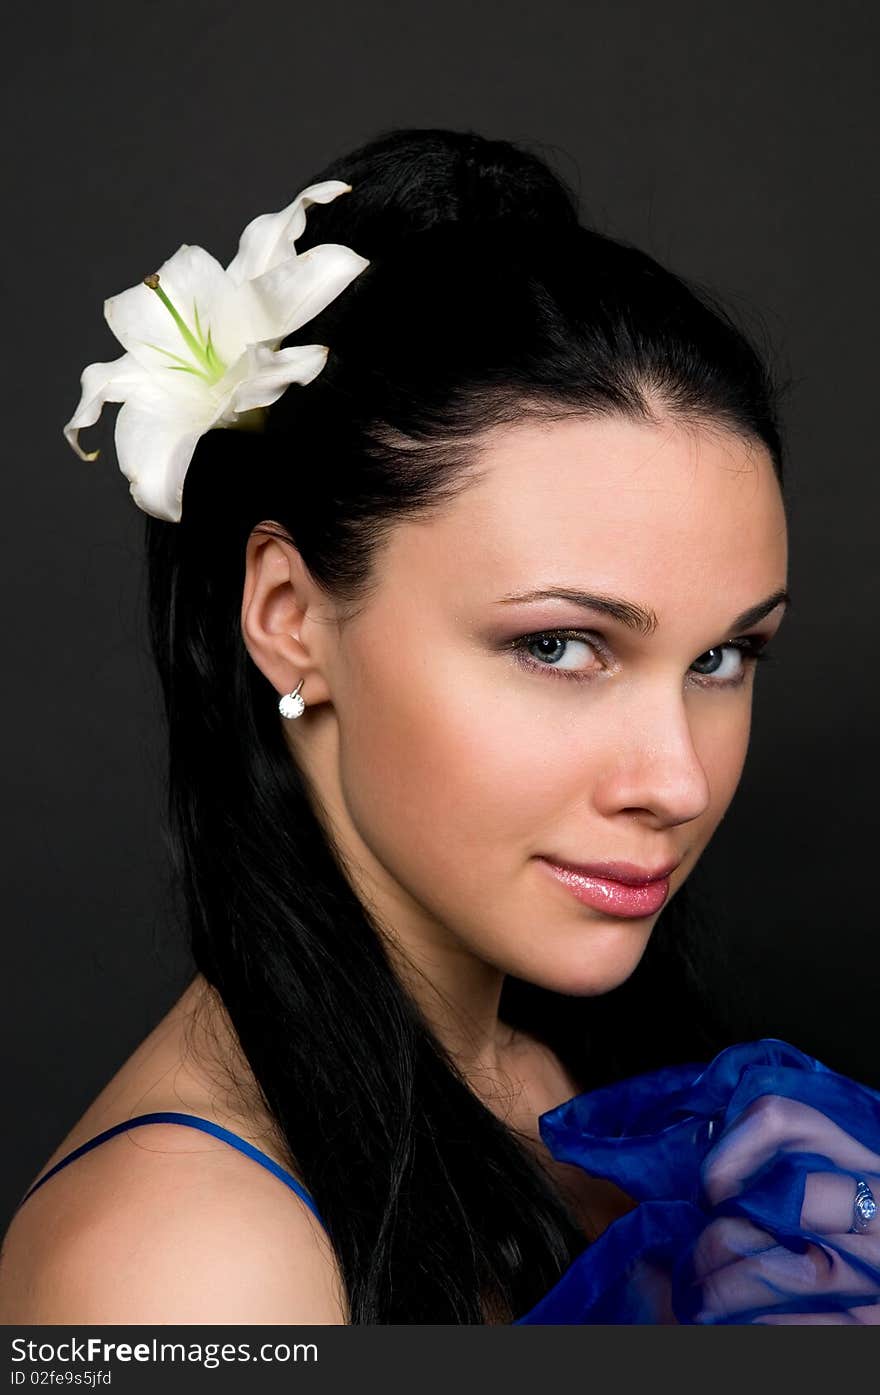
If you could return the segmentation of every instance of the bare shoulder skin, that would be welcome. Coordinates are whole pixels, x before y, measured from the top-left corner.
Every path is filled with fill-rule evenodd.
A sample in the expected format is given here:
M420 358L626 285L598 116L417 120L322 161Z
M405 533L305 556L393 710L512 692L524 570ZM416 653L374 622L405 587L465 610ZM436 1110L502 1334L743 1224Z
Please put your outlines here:
M345 1323L344 1287L326 1232L305 1204L280 1180L226 1143L207 1134L170 1124L157 1124L119 1134L72 1162L29 1198L10 1223L0 1258L0 1323L166 1322ZM246 1111L231 1079L247 1086L246 1072L206 983L199 976L98 1095L32 1181L37 1180L72 1149L125 1118L151 1111L172 1109L200 1115L235 1131L295 1175L270 1119L254 1107ZM510 1073L501 1086L485 1086L485 1100L506 1122L520 1130L544 1162L590 1239L634 1203L617 1189L551 1157L537 1133L537 1114L577 1092L576 1086L547 1047L523 1036L512 1055Z
M341 1277L326 1232L306 1205L279 1179L234 1148L206 1133L172 1124L156 1124L119 1134L72 1162L29 1198L10 1223L0 1257L0 1322L70 1323L85 1322L235 1322L344 1323ZM238 1133L296 1175L268 1120L255 1112L244 1113L203 1055L193 1053L195 1008L206 986L198 978L111 1079L32 1181L83 1142L128 1117L155 1110L174 1110L201 1115Z

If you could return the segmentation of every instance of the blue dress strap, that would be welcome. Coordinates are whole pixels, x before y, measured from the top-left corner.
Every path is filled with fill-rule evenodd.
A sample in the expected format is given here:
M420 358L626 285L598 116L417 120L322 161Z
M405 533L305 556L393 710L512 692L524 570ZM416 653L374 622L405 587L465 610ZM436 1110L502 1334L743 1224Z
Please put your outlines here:
M325 1225L311 1196L298 1180L260 1149L226 1128L203 1117L175 1111L155 1111L130 1118L103 1131L67 1154L28 1190L17 1205L20 1206L57 1172L80 1156L117 1134L138 1126L156 1123L169 1123L190 1126L210 1134L227 1143L263 1166L281 1180L303 1200L321 1224Z

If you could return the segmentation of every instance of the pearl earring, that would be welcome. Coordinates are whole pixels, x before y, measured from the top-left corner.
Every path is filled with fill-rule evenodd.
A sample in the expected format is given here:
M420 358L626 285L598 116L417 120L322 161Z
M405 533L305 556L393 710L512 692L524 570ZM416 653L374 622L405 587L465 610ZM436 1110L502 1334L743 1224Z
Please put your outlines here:
M286 718L294 719L300 716L304 710L306 705L300 693L305 679L301 679L294 690L290 693L282 696L279 701L278 705L280 713Z

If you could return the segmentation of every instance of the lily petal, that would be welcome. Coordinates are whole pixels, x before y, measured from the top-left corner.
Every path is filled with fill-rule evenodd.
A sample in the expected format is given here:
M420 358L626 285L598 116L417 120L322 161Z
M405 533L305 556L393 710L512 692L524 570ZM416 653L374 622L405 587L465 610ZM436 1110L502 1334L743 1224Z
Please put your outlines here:
M201 247L183 244L158 268L159 284L192 332L196 333L196 309L204 336L211 327L213 342L220 356L228 363L241 352L244 341L239 341L235 331L235 320L228 312L236 290L220 263ZM198 367L172 315L156 293L141 282L104 302L105 319L118 340L146 369L159 376L172 393L192 375L179 370L180 360Z
M80 376L81 396L73 415L63 428L64 435L79 457L84 460L95 460L99 454L99 449L89 452L83 451L78 442L79 431L97 422L106 401L122 402L144 382L144 371L128 353L113 361L94 363L85 368Z
M137 505L151 515L172 522L179 522L182 515L182 498L185 476L198 440L211 423L193 421L191 416L170 413L166 402L162 407L148 406L129 400L121 408L116 421L115 440L119 468L130 482L130 492Z
M306 186L286 208L277 213L259 215L246 226L240 238L238 251L225 270L237 285L260 275L296 253L292 243L303 234L306 223L305 207L313 203L329 203L339 195L351 191L351 185L333 179Z
M232 394L231 405L239 413L272 404L281 396L287 386L292 383L307 384L319 374L325 365L329 350L327 346L319 345L296 346L274 351L265 345L253 344L248 346L247 376Z
M318 314L369 265L369 261L346 246L338 244L321 244L298 256L290 257L239 288L236 312L248 326L248 338L254 342L279 341Z
M257 425L247 416L275 402L291 383L307 384L322 371L330 350L320 343L279 349L282 339L322 311L370 262L347 247L328 242L297 256L294 244L305 228L306 208L351 191L351 186L336 179L308 185L281 213L257 216L243 231L236 256L226 269L201 247L184 244L148 279L104 301L105 320L126 352L114 362L90 364L81 374L81 399L63 434L82 459L94 460L99 452L85 453L78 444L79 430L96 422L106 401L121 402L115 436L119 468L129 481L133 500L147 513L170 522L180 522L185 476L199 437L215 426Z

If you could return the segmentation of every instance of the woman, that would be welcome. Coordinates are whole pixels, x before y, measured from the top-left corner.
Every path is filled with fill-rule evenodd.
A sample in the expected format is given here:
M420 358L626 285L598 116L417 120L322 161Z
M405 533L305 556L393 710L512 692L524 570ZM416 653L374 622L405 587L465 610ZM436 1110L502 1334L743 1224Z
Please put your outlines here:
M268 401L244 394L228 419L165 451L160 486L121 454L132 434L148 454L164 420L149 400L120 448L120 462L147 517L152 640L169 718L171 843L197 972L180 1000L100 1094L30 1188L5 1237L0 1312L6 1322L514 1322L527 1316L606 1239L630 1232L651 1176L627 1186L550 1151L540 1121L582 1093L707 1056L725 1044L698 995L687 880L734 795L747 751L755 670L786 613L787 545L776 393L767 369L726 315L644 254L579 226L573 196L540 160L511 144L441 130L388 132L315 176L346 185L299 220L296 251L346 247L365 260L284 345L329 347L325 365ZM744 1217L687 1249L703 1294L693 1320L725 1320L737 1305L712 1277L757 1249L735 1249ZM228 362L193 319L177 367L213 383ZM737 1174L723 1128L706 1174L723 1193ZM653 1292L636 1245L623 1264L628 1294ZM618 1293L620 1320L679 1321L666 1295L636 1319ZM854 1214L851 1178L833 1175L840 1231ZM763 1113L763 1137L786 1141L804 1122ZM862 1174L875 1154L845 1130Z

